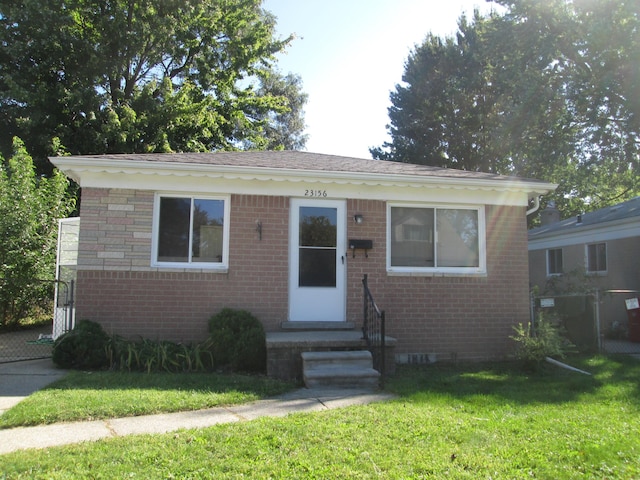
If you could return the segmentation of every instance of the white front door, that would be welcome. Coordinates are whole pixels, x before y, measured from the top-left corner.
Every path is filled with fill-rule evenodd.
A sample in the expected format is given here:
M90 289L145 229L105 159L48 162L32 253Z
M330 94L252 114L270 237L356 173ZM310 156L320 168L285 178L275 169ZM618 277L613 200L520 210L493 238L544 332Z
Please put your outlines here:
M289 321L346 321L346 310L345 273L346 272L345 201L306 199L291 199L290 240Z

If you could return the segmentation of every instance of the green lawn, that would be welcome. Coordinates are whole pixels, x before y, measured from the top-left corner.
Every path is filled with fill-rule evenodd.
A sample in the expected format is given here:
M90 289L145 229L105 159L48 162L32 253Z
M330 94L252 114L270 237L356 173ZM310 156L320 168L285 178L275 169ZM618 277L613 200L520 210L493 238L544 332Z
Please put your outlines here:
M568 362L595 375L588 376L549 366L542 374L527 375L513 365L495 364L402 368L386 387L400 395L396 401L279 418L270 418L163 435L127 437L39 451L18 452L1 456L0 467L8 478L329 478L343 478L594 479L640 479L640 361L623 357L572 357Z
M0 428L7 428L70 421L102 419L170 412L194 410L244 403L280 394L292 389L293 385L263 376L223 375L204 373L173 374L168 373L83 372L74 371L46 388L33 394L0 416Z

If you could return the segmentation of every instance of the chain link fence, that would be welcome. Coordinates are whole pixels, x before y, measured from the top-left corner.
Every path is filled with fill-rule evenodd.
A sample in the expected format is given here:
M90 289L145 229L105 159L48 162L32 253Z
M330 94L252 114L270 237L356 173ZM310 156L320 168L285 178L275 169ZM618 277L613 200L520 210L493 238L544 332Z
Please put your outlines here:
M36 359L51 357L53 342L60 335L72 329L74 324L74 280L68 283L59 280L54 282L56 289L55 302L52 303L53 310L50 314L51 322L34 328L25 328L13 331L0 332L0 363L4 363Z
M579 293L537 296L531 296L531 318L534 323L541 315L547 318L557 318L569 340L582 351L610 354L627 354L640 355L640 311L637 307L637 298L640 292L633 290L597 290L587 293Z

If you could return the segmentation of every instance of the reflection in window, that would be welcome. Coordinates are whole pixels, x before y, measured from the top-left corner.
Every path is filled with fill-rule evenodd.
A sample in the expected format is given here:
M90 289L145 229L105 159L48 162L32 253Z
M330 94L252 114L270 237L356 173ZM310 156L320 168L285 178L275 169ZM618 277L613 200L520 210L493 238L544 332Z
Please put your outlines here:
M391 265L398 266L434 267L434 209L422 208L392 207L391 212Z
M223 259L225 201L217 199L205 199L170 197L161 197L159 203L159 217L157 246L157 261L172 263L221 263Z
M465 268L478 268L480 263L479 213L477 209L398 207L390 207L390 267Z
M299 287L336 287L337 209L320 207L300 207L299 216Z
M477 210L453 209L437 209L437 233L438 237L437 250L437 259L436 266L441 267L479 267L478 216Z

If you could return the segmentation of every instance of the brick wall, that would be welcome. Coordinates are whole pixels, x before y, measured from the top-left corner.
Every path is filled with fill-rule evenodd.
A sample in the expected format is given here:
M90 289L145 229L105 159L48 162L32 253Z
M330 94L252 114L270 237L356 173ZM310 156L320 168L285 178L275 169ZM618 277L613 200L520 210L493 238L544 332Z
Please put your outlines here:
M80 247L77 298L77 316L101 322L109 332L130 336L187 341L202 339L207 333L207 319L223 307L248 309L264 322L266 330L277 330L281 321L286 320L288 311L288 236L289 198L246 195L231 195L229 271L225 274L196 270L171 270L150 268L153 192L84 189L82 194ZM386 201L347 200L347 238L372 239L373 247L366 258L363 251L347 252L347 319L360 325L362 321L362 276L368 274L370 287L379 305L387 312L388 334L398 339L396 353L437 353L439 358L477 359L501 357L510 351L513 324L528 321L528 272L525 216L522 208L487 206L485 211L487 228L487 277L391 276L386 274ZM365 217L363 224L355 224L352 219L357 212ZM262 240L257 230L257 221L262 223Z
M387 334L398 339L397 354L418 353L436 353L438 358L471 360L500 358L511 353L512 344L508 337L513 334L512 326L529 319L527 241L524 209L517 207L487 206L485 210L487 230L487 277L461 276L410 276L386 275L386 202L350 200L348 204L348 214L362 213L366 219L362 225L350 224L348 234L350 238L373 239L373 248L368 258L358 251L355 259L349 256L348 283L348 319L359 322L362 317L362 275L368 274L370 288L380 308L385 310L387 318Z
M208 317L225 307L247 309L262 320L267 329L274 330L287 315L288 237L288 199L284 197L264 197L237 195L231 196L229 271L224 273L187 269L160 269L151 267L151 236L153 193L140 191L84 189L82 193L81 222L77 291L77 318L86 318L100 322L110 332L132 337L194 341L206 335ZM262 241L256 229L256 221L262 222Z

